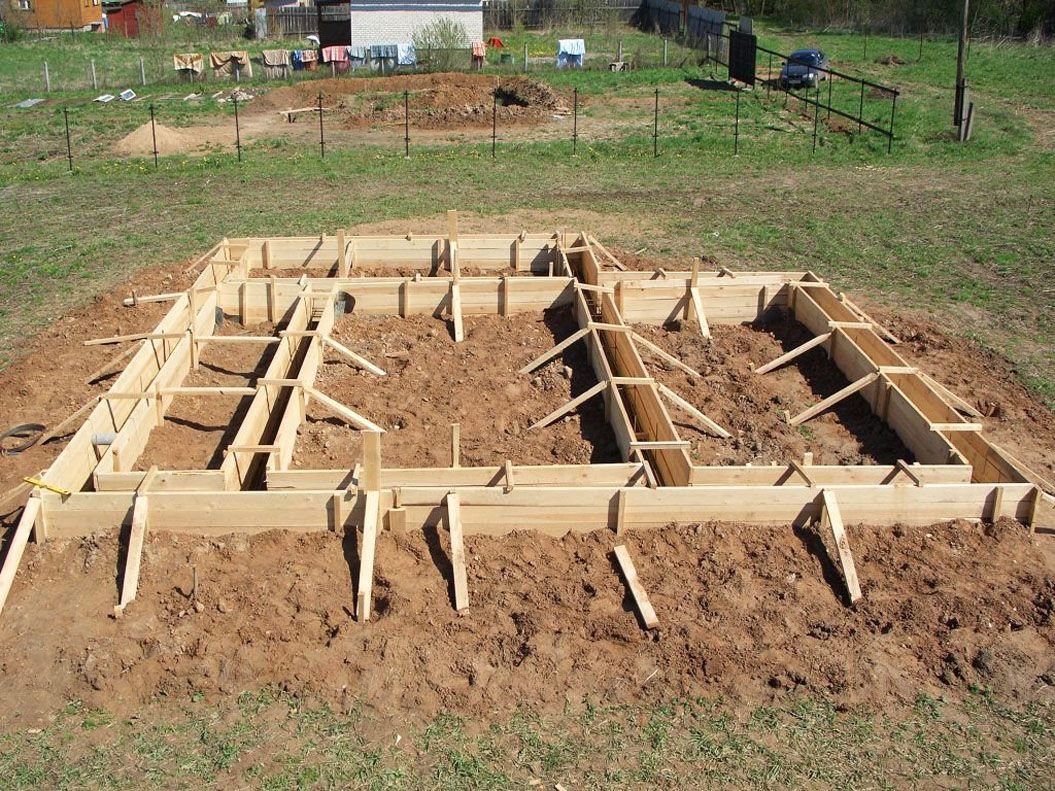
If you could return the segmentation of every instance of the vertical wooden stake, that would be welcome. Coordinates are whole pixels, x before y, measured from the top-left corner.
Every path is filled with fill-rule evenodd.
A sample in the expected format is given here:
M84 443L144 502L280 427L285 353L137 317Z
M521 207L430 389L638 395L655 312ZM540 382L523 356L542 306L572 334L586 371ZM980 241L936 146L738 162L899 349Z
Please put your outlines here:
M379 510L379 492L375 490L367 490L365 497L362 549L360 557L359 589L357 599L356 616L361 623L370 620L371 609L373 572Z
M369 431L363 431L363 487L368 491L378 491L380 487L381 449L381 432Z
M462 524L461 525L459 495L455 492L449 492L446 499L448 527L450 534L452 567L453 571L455 595L455 609L460 612L469 606Z
M617 507L616 530L616 535L620 537L624 534L626 527L625 523L626 515L626 489L620 489L617 496Z
M267 295L267 305L268 321L272 323L276 322L277 309L276 305L277 289L276 277L273 275L269 276Z
M513 246L513 267L515 272L521 272L521 241L519 237L514 239Z
M513 491L515 486L513 467L511 460L506 459L504 463L504 483L503 490L505 493L509 493Z
M460 423L451 423L451 467L456 468L460 467Z
M261 253L262 264L262 268L266 270L272 268L272 261L271 240L264 240Z
M342 278L348 277L347 250L346 251L345 229L338 229L336 237L337 241L337 254L338 276Z
M507 276L503 275L501 279L500 292L500 303L499 310L501 316L509 316L510 296L509 292L510 288L510 280Z

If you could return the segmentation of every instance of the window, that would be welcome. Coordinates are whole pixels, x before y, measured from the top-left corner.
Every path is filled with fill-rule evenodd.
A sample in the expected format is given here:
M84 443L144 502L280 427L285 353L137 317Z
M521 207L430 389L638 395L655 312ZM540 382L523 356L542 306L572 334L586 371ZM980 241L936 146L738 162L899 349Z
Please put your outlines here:
M19 9L23 11L27 11L31 10L30 0L19 0Z

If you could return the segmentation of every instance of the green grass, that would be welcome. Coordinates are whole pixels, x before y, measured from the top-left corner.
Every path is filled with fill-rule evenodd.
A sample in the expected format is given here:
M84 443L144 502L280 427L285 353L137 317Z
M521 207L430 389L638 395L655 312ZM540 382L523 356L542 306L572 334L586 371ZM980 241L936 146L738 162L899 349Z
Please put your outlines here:
M412 158L403 160L401 130L385 145L368 145L330 121L325 162L318 159L317 141L286 139L278 131L248 144L242 165L229 150L200 157L164 157L157 172L149 160L115 160L114 143L149 118L150 101L164 125L234 124L230 105L184 102L167 87L151 88L142 103L92 105L90 91L67 92L32 110L0 109L0 194L9 207L0 242L0 364L13 358L21 338L85 299L111 288L135 267L187 258L225 235L300 234L388 219L416 218L419 226L451 207L495 217L529 211L547 228L569 213L588 212L583 222L612 245L663 255L709 254L741 268L813 268L843 288L893 308L927 312L953 331L971 335L1013 360L1024 381L1055 406L1055 335L1050 270L1055 257L1055 146L1048 128L1055 105L1055 83L1044 76L1055 63L1051 47L974 44L969 69L979 109L975 137L966 147L953 141L949 121L954 41L927 41L918 63L918 40L869 38L867 60L859 36L762 28L762 43L782 51L813 43L829 51L836 67L900 87L893 154L882 135L819 123L817 152L813 152L813 111L760 88L741 95L739 157L732 157L736 96L710 82L722 72L677 60L683 51L671 46L672 68L649 67L629 72L533 70L562 92L579 89L582 109L578 156L571 157L570 123L559 140L546 130L499 130L498 160L493 161L482 129L473 142L424 145L412 127ZM623 28L586 34L588 49L604 61L622 39L625 52L661 52L661 39ZM502 33L510 52L546 52L568 30L540 34ZM885 125L891 103L882 96L867 94L865 116ZM62 107L69 107L76 172L67 173ZM837 80L832 93L837 106L856 109L859 93ZM0 79L16 70L23 51L0 47ZM653 106L660 91L660 157L652 157ZM116 48L112 57L126 57L136 44L92 42L83 46ZM907 61L903 66L880 66L875 58L894 52Z
M632 706L580 704L546 717L526 707L487 722L445 713L425 721L380 722L356 707L342 714L317 703L263 690L218 703L149 704L133 721L71 703L45 730L0 734L0 772L7 788L186 788L246 786L265 788L520 789L537 780L542 787L591 788L719 787L778 788L803 786L896 788L956 784L965 787L1019 789L1050 788L1055 714L1049 707L1003 707L981 692L958 704L921 695L914 705L876 711L865 706L838 710L822 699L792 697L757 707L735 706L718 699L670 700Z

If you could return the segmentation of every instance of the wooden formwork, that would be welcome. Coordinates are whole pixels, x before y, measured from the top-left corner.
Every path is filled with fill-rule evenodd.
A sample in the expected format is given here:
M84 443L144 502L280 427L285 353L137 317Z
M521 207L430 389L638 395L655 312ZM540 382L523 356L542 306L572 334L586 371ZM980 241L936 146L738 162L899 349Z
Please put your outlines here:
M831 528L849 557L844 523L924 525L942 520L1015 518L1031 528L1055 526L1051 486L986 439L972 407L899 356L890 333L812 272L629 271L587 232L459 236L453 214L446 235L367 237L343 232L315 237L225 239L202 256L195 285L186 292L134 298L125 302L170 301L172 306L153 332L97 341L139 344L119 377L91 410L27 503L0 578L2 608L31 530L38 542L132 525L132 542L119 611L134 597L143 534L147 529L216 534L234 531L362 529L365 591L358 604L368 618L373 545L378 530L411 530L445 524L455 536L533 529L551 534L606 529L616 532L701 520L796 524L818 520ZM596 385L536 424L539 431L589 398L601 398L623 462L599 465L466 467L403 469L383 467L384 428L316 388L316 375L327 347L379 377L385 371L330 336L342 312L399 316L422 314L445 318L459 341L465 316L538 312L566 305L573 309L580 331L521 369L522 374L543 365L572 343L585 343ZM711 324L756 322L775 311L789 311L815 338L756 371L759 376L820 345L851 385L788 421L801 424L843 398L862 397L914 455L914 462L871 466L825 466L790 458L782 466L696 466L667 409L668 401L690 411L711 433L728 438L726 430L651 377L639 349L655 346L633 332L632 323L659 324L692 317L705 343ZM163 424L174 398L225 391L251 400L218 468L202 470L133 470L153 430ZM339 470L290 470L295 440L310 402L328 410L364 436L363 456ZM211 344L256 343L274 349L266 372L246 388L185 388L182 382ZM274 321L275 334L258 337L216 335L220 316L246 324Z

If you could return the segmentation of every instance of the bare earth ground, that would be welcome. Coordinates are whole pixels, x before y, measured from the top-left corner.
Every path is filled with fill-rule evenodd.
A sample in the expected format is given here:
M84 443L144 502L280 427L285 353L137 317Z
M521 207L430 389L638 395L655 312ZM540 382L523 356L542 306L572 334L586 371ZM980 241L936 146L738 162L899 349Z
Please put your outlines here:
M268 136L318 141L318 115L312 112L298 114L291 124L281 111L316 107L320 93L323 97L324 125L329 127L330 144L345 144L404 136L404 124L409 115L415 144L441 139L466 131L490 130L493 121L501 126L504 139L519 128L559 124L559 120L570 113L571 101L543 82L524 77L505 78L500 82L498 107L494 107L493 92L496 85L495 77L462 73L444 74L402 75L381 79L345 77L319 80L268 90L243 106L240 132L243 143ZM156 146L161 154L202 153L216 147L233 148L235 141L234 124L229 121L186 127L144 124L115 143L114 153L124 156L149 156ZM404 107L404 91L410 104Z
M559 712L568 698L659 700L674 695L723 694L735 700L765 701L797 689L880 706L912 699L920 689L953 695L976 683L1017 701L1050 699L1055 676L1055 561L1048 536L1031 539L1019 525L1005 521L994 527L961 523L918 529L851 526L850 534L865 598L849 609L823 537L809 530L700 523L635 533L627 541L663 625L656 636L642 632L609 552L615 539L605 532L554 540L532 534L467 539L470 610L458 616L451 606L449 558L445 532L379 537L375 587L376 621L360 625L349 614L358 556L353 534L230 536L214 540L150 533L138 598L120 622L108 617L118 593L119 543L117 534L29 547L0 624L0 670L6 683L0 715L5 728L35 727L71 698L124 713L157 696L223 695L270 684L348 706L359 699L383 718L426 717L443 709L485 714L530 701L544 711ZM412 355L391 392L399 407L366 402L367 416L396 420L435 370L446 398L419 416L435 463L446 463L449 421L463 420L463 463L494 463L521 450L521 439L487 431L487 416L511 415L509 426L521 426L576 391L577 362L569 357L541 371L542 389L527 380L523 394L502 403L514 369L570 330L561 324L503 325L496 319L469 319L467 345L454 349L438 320L406 321L397 330L359 333L368 321L352 316L338 327L338 338L396 368L386 350L427 350L419 373ZM687 429L702 460L779 459L813 449L818 460L879 461L899 452L883 434L862 434L853 414L811 421L812 438L785 434L767 420L770 413L807 406L839 383L825 379L823 357L757 379L743 367L768 361L797 338L778 323L764 330L716 327L714 344L704 348L688 326L679 333L645 327L647 334L704 374L698 383L663 370L647 356L651 369L719 422L744 433L728 450ZM151 329L167 306L119 307L127 287L69 315L28 343L27 355L0 374L0 424L59 421L107 385L83 385L83 378L117 352L114 348L80 347L81 339ZM874 313L905 339L901 352L993 415L983 421L996 439L1042 474L1051 475L1055 441L1050 415L1017 384L1011 368L967 340L948 338L931 324ZM46 466L63 446L55 442L0 461L0 492ZM324 392L351 400L374 380L330 360L320 380ZM186 287L191 279L176 266L137 274L129 286L146 293ZM200 381L234 381L253 369L253 360L205 358ZM576 418L554 429L588 460L595 451ZM469 362L505 371L487 391L456 372ZM504 351L488 364L477 350L491 336ZM396 460L426 459L399 445L390 430ZM0 518L9 531L18 514L9 504ZM571 385L558 370L566 363L574 370ZM198 596L188 596L196 568Z
M334 337L387 371L381 378L353 367L331 351L315 382L319 389L387 430L382 442L382 464L395 467L431 467L451 464L451 423L459 423L461 458L463 466L499 466L508 458L516 464L583 464L621 461L600 399L591 400L580 410L548 426L528 432L529 426L597 382L580 343L534 374L517 374L519 368L575 331L578 327L568 310L508 316L470 316L465 319L465 340L458 345L451 339L446 322L423 316L401 318L344 316L335 325ZM308 469L331 468L350 469L361 456L360 436L313 403L294 450L294 466Z

